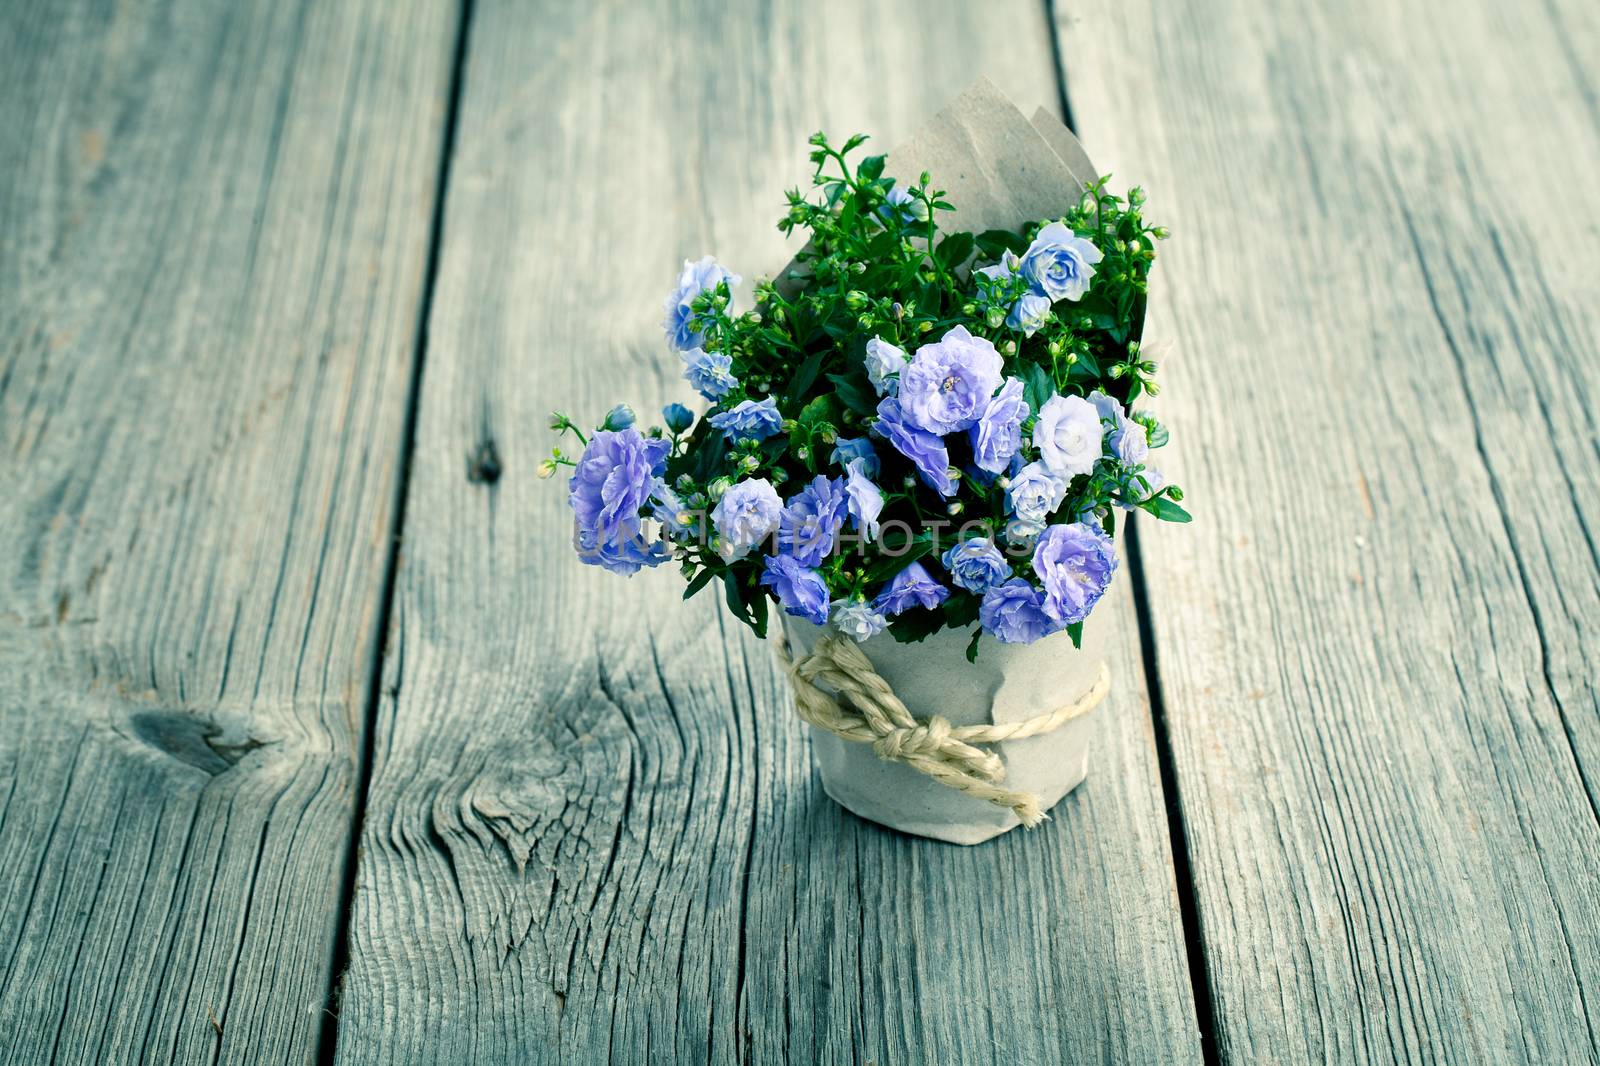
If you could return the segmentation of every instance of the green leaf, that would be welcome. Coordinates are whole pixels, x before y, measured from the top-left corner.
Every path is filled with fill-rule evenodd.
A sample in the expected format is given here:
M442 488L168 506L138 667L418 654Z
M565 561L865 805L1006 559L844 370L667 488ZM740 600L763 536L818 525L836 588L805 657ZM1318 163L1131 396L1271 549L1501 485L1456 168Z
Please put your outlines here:
M753 616L752 627L758 637L764 639L767 635L769 601L766 595L758 591L755 599L750 606Z
M738 620L754 628L754 621L745 602L737 574L733 570L724 572L725 597L727 604Z
M975 241L971 233L958 232L950 234L939 242L935 250L935 258L948 270L954 270L966 262L973 250Z
M723 431L715 429L708 429L704 436L692 446L689 472L692 479L701 483L708 482L719 473L726 460L726 443ZM709 424L702 421L702 428Z
M1073 311L1076 317L1087 317L1093 329L1108 331L1116 329L1120 322L1112 306L1107 300L1103 292L1092 291L1084 297Z
M1039 363L1026 363L1021 370L1021 376L1024 383L1024 399L1036 414L1049 399L1056 394L1056 388L1050 374Z
M878 547L881 554L866 567L866 580L873 585L891 578L913 562L928 554L933 549L933 540L929 533L923 532L909 539L903 537L891 539L887 534L879 543Z
M965 652L967 660L971 663L976 664L979 642L984 630L980 627L974 630Z
M863 158L857 169L857 175L860 180L865 181L875 180L881 176L885 165L886 157L882 154Z
M788 401L791 405L798 402L815 381L821 366L828 353L828 349L824 348L811 353L795 373L787 393Z
M836 422L838 418L837 402L832 394L824 393L813 398L801 411L796 421L800 432L805 435L811 435L824 425Z
M800 413L791 441L796 447L796 457L800 458L798 449L804 447L806 451L803 461L811 472L818 472L826 457L823 443L837 435L838 402L831 393L824 393L813 398Z
M1065 628L1075 648L1081 648L1081 643L1083 624L1082 621L1069 624Z
M683 594L683 599L688 600L706 586L717 574L715 570L709 567L702 567L693 579L688 584Z
M878 397L865 379L858 375L830 374L826 375L827 380L833 384L837 395L846 408L858 414L869 417L875 415Z
M956 592L946 599L941 607L947 625L951 628L962 628L977 621L981 603L980 599L975 596Z
M854 228L860 207L860 200L858 195L851 195L840 212L837 222L837 226L841 232L848 233Z
M1009 250L1020 256L1026 251L1029 242L1021 235L1008 230L998 229L983 232L974 239L980 253L986 258L999 260L1005 250Z
M1164 496L1158 496L1139 504L1140 508L1150 513L1160 520L1178 523L1187 523L1192 521L1192 516L1183 507Z
M762 441L758 446L758 450L765 462L769 464L776 463L788 448L789 441L787 436L779 434Z
M916 607L903 612L889 622L889 631L896 641L903 643L912 643L919 642L944 627L944 618L941 612L924 608Z

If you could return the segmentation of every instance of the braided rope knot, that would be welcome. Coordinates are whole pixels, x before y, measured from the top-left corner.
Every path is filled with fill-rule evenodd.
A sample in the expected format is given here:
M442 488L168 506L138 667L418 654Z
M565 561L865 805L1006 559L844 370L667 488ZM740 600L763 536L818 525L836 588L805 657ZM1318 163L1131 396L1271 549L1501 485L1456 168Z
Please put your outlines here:
M921 724L908 728L896 728L876 740L873 745L879 757L890 760L901 759L912 754L929 755L939 753L949 738L952 727L947 719L936 715Z
M1080 698L1043 715L1013 723L955 726L940 714L917 720L854 642L832 631L821 636L809 654L791 655L787 635L780 631L774 647L794 690L797 712L806 723L850 741L871 744L880 758L903 763L943 785L994 804L1012 809L1024 826L1033 827L1045 818L1039 799L1032 793L1002 787L1006 769L999 755L979 745L1039 736L1095 708L1109 690L1109 672L1103 662L1093 686Z

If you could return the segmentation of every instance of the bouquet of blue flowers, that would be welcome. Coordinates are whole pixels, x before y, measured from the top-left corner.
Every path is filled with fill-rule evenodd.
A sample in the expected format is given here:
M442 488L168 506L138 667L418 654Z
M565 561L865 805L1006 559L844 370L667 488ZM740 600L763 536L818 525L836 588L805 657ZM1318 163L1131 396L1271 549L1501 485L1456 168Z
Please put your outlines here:
M1049 184L1038 197L975 189L984 210L971 213L940 173L896 171L902 154L865 155L860 134L837 145L819 133L810 139L811 187L789 191L780 230L807 234L805 249L776 279L757 281L747 307L736 288L742 280L708 256L685 264L666 302L665 335L686 379L709 406L700 416L676 402L664 408L661 425L641 428L623 404L589 432L559 412L552 427L577 439L579 455L556 448L541 472L567 467L578 557L622 575L674 561L688 582L685 597L717 584L735 615L764 635L770 606L862 642L886 629L898 641L917 641L945 627L971 631L969 660L986 633L1002 643L1029 643L1064 629L1074 641L1118 568L1114 539L1119 511L1137 509L1168 521L1188 521L1179 487L1165 481L1152 459L1169 434L1141 401L1157 394L1156 367L1139 345L1149 278L1165 229L1146 222L1142 190L1113 194L1104 178ZM1014 201L1052 204L1048 214L1005 216Z

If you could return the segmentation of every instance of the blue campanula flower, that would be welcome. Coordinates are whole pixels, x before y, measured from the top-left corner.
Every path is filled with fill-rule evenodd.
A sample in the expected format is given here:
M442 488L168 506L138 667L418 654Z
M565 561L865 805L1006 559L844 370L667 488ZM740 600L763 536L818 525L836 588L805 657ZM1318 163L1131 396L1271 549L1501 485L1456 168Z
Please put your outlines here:
M1091 507L1086 507L1075 516L1074 521L1079 523L1086 524L1097 530L1103 530L1103 523L1098 511Z
M1081 622L1090 612L1108 587L1117 566L1117 559L1112 541L1101 531L1082 523L1049 526L1044 532L1034 549L1033 566L1046 591L1044 611L1052 620L1063 624Z
M1011 577L1011 570L1004 557L988 537L975 537L963 541L945 552L941 559L954 584L970 592L981 593Z
M903 224L927 220L927 205L913 197L908 187L896 184L885 196L885 204L877 209L878 216L886 222L892 218L896 218Z
M636 421L635 413L630 406L625 403L619 403L608 412L603 423L603 428L613 430L620 430L628 428L634 425Z
M987 339L973 336L964 326L955 326L938 341L919 348L900 377L899 402L907 418L918 428L940 435L967 429L976 423L988 401L1001 384L1003 362L999 353Z
M1130 417L1121 402L1097 389L1087 399L1095 407L1103 422L1110 422L1109 443L1112 454L1124 463L1143 464L1149 455L1149 441L1147 427Z
M728 393L738 383L731 372L732 357L723 353L709 353L698 346L680 353L685 363L684 377L703 397L714 402Z
M1149 456L1149 441L1146 427L1129 417L1120 408L1115 415L1109 441L1112 453L1122 462L1132 464L1143 464Z
M1011 478L1006 489L1006 507L1015 518L1009 528L1010 535L1017 538L1035 536L1043 531L1051 513L1064 501L1067 490L1067 483L1053 474L1041 462L1028 463Z
M709 417L710 424L736 441L750 440L757 441L764 440L780 432L782 427L782 419L773 397L768 397L758 401L746 399L730 410Z
M818 566L835 549L838 535L846 515L848 502L843 481L819 475L805 488L790 498L780 517L777 541L779 551L792 555L799 564L810 567Z
M669 344L681 352L702 346L705 334L700 330L692 305L695 298L705 291L714 289L721 283L726 282L730 291L741 279L716 263L715 259L708 255L695 262L685 261L674 289L664 303L665 317L663 325Z
M905 369L908 359L905 352L898 347L878 337L872 337L865 346L864 364L868 377L879 396L892 395L896 392L900 373Z
M984 631L996 637L1002 644L1029 644L1059 629L1059 625L1044 612L1044 598L1036 588L1022 578L1014 578L987 590L980 605L979 620Z
M887 626L887 618L862 599L846 600L840 599L833 602L830 616L835 628L845 635L858 642L864 641L882 631Z
M569 482L569 502L575 514L574 544L581 560L617 573L631 574L644 566L655 566L668 558L661 542L646 543L640 518L662 476L671 445L667 440L644 437L633 428L618 431L600 430L589 440Z
M879 532L878 517L884 505L884 493L866 474L867 458L857 456L848 462L845 489L848 500L848 509L854 528L862 533L866 541L870 542L878 538Z
M920 562L913 562L897 574L872 602L873 608L888 616L893 616L913 607L934 608L948 598L949 590L934 579Z
M694 420L694 415L687 407L678 403L670 403L663 408L663 419L669 431L675 434L680 434L689 428Z
M1122 482L1122 492L1115 502L1121 508L1128 509L1152 496L1166 483L1160 471L1148 465L1152 446L1148 421L1134 417L1114 398L1098 390L1090 394L1089 399L1110 428L1107 442L1113 455L1125 466Z
M765 479L749 479L735 484L723 493L712 512L711 518L719 536L718 551L728 561L743 557L778 527L783 504L772 484Z
M660 522L667 537L674 540L681 540L693 534L697 516L688 509L674 490L667 486L665 482L658 479L653 496L655 501L652 510L652 515Z
M786 613L803 618L819 626L828 621L829 591L825 581L819 572L802 564L792 556L780 554L765 557L761 584L772 589Z
M1095 390L1089 394L1088 400L1096 409L1103 420L1114 420L1117 413L1122 410L1122 406L1117 400L1101 390Z
M878 418L874 425L874 430L887 439L894 448L913 462L924 482L944 496L953 496L956 491L955 481L950 475L948 452L940 437L909 424L902 411L899 400L894 397L885 397L877 407Z
M1077 475L1090 473L1103 453L1104 430L1100 414L1092 403L1079 396L1058 395L1053 396L1042 405L1033 432L1033 442L1040 452L1040 459L1051 472L1065 481Z
M1007 249L1002 252L1001 258L997 263L976 269L976 273L998 281L1007 281L1016 274L1020 267L1020 261L1013 251Z
M1129 475L1123 482L1122 495L1116 502L1118 506L1124 509L1130 509L1136 504L1148 499L1164 486L1165 478L1160 470L1146 466L1136 473Z
M1006 469L1021 448L1021 425L1030 412L1027 402L1023 397L1024 387L1021 380L1013 377L1006 380L1000 391L989 400L975 425L969 430L975 465L991 474L998 474Z
M1094 265L1101 261L1103 255L1093 243L1076 235L1062 223L1057 222L1043 227L1020 261L1020 271L1034 290L1054 301L1064 299L1078 301L1086 292L1095 273Z
M1013 304L1005 322L1009 328L1023 332L1025 336L1030 337L1047 323L1052 316L1051 301L1047 296L1031 291L1024 294Z
M873 478L877 477L880 471L880 463L869 438L841 438L837 440L829 460L841 466L848 466L851 460L859 458L863 460L862 472L866 477Z

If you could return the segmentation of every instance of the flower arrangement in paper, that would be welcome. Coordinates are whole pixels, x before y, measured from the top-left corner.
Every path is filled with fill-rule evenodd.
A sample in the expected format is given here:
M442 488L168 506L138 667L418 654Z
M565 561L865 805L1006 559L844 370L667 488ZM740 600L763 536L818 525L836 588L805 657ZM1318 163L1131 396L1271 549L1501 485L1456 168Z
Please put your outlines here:
M910 642L946 627L972 629L971 658L985 632L1001 642L1027 643L1065 629L1074 640L1119 567L1114 538L1118 509L1136 508L1168 521L1188 521L1179 487L1165 481L1152 459L1168 432L1139 401L1156 395L1155 365L1139 348L1149 275L1164 228L1146 225L1140 188L1118 198L1099 179L1059 219L1019 220L1016 230L960 231L960 213L925 173L912 183L885 176L885 156L851 160L864 136L835 148L820 133L811 139L812 192L791 191L780 230L810 234L795 266L777 281L757 281L751 308L734 306L739 278L708 256L685 264L665 304L664 331L685 378L709 406L699 418L679 403L666 406L662 425L640 430L629 407L620 404L590 433L559 413L551 428L575 436L583 451L575 458L556 448L540 473L567 468L580 559L624 575L674 560L688 582L685 598L717 582L734 614L764 635L770 605L862 641L883 631Z

